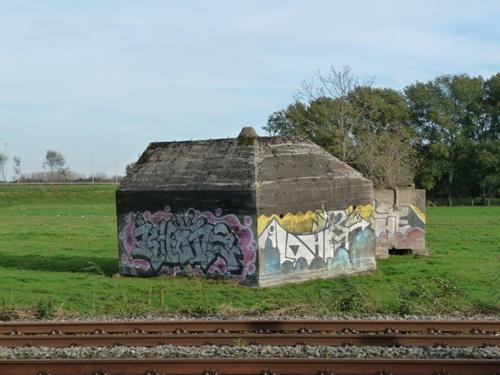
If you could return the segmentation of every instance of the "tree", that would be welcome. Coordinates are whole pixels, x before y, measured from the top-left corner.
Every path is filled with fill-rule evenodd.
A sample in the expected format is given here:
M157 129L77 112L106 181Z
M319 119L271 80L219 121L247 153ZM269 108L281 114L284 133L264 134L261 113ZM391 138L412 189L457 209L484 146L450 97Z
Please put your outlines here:
M377 134L373 132L365 132L357 137L357 150L356 163L359 170L363 172L364 176L370 179L376 188L385 188L396 189L399 187L405 187L413 184L417 162L415 151L411 146L407 138L401 134L396 132L386 132Z
M401 133L412 138L414 134L410 125L410 114L405 96L400 92L393 89L385 88L363 87L359 87L351 93L349 99L358 110L358 112L362 113L365 117L361 119L364 125L361 129L370 131L379 134L386 132L392 132Z
M474 184L470 184L470 173L469 168L464 168L471 158L467 157L473 149L473 143L478 141L482 137L487 126L484 114L484 80L480 77L470 77L466 75L444 75L426 83L421 82L408 86L405 90L410 110L412 124L419 139L418 151L422 157L422 167L417 176L417 181L427 189L435 189L439 191L446 190L450 206L457 187L462 187L461 194L470 194Z
M297 100L308 104L311 110L307 111L309 122L321 138L331 144L329 146L339 159L345 162L353 161L354 156L353 147L353 137L355 128L364 125L362 120L366 115L362 106L356 106L350 99L354 93L362 87L371 87L372 80L361 82L352 72L350 67L345 66L338 70L333 67L325 74L319 72L309 81L305 81L296 95Z
M410 114L404 97L399 91L371 87L371 80L363 83L352 74L350 68L345 67L340 70L331 69L326 75L318 73L312 81L304 83L296 96L296 101L285 109L271 114L264 129L273 134L304 137L310 139L343 161L352 164L373 181L376 187L394 188L411 184L416 163L415 154L412 150L414 135L409 124Z
M486 125L484 131L484 135L489 138L494 139L500 139L500 72L491 77L486 81L484 86L485 96Z
M95 175L95 180L97 181L104 182L110 180L105 172L97 172Z
M477 175L480 183L481 195L483 199L489 196L496 196L500 195L500 139L487 139L478 146L478 150L476 162L478 163Z
M5 169L8 158L6 154L2 153L0 153L0 169L2 173L2 178L3 182L6 182L6 176Z
M45 159L42 165L43 169L48 169L51 175L53 175L54 171L58 170L59 169L63 169L63 168L65 164L65 160L64 156L60 153L56 151L52 150L48 150L46 153Z
M21 179L21 159L19 156L15 156L13 159L14 165L13 171L16 178L16 180L18 183Z
M354 159L353 140L354 128L362 124L360 120L363 116L362 108L354 106L349 96L361 87L366 87L372 85L370 80L363 82L353 75L350 68L346 66L338 70L333 67L326 73L317 72L311 80L303 82L302 86L295 95L295 102L285 110L276 112L269 117L267 126L263 128L271 134L287 135L305 137L312 140L343 161L350 162Z

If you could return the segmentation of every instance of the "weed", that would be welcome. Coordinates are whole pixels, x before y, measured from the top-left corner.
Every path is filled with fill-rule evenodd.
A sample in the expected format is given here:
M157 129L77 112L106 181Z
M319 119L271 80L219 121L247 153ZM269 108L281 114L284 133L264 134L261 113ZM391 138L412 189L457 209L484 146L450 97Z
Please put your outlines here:
M0 297L0 321L8 321L12 319L13 317L13 309L7 305L5 297Z
M102 269L97 263L89 261L85 262L90 265L84 268L83 267L83 271L90 272L94 272L102 276L106 276L105 272Z
M423 283L414 280L401 288L398 297L396 307L396 312L400 314L425 313L432 313L433 311L448 312L454 311L455 303L462 293L457 286L450 281L439 277L435 277L428 280L431 282Z
M496 305L492 303L486 302L479 300L474 300L473 303L473 311L478 314L500 314L500 306Z
M246 341L243 338L239 337L238 337L233 340L233 346L241 348L247 345Z
M53 302L51 297L49 297L45 300L39 300L35 307L35 315L37 319L50 319L54 317L56 312L56 308Z

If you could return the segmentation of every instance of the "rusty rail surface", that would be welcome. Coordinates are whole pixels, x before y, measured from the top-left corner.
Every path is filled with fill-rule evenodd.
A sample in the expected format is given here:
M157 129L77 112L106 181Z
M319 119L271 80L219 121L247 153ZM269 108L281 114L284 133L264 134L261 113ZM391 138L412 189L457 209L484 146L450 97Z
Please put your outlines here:
M0 334L45 334L56 333L73 334L98 332L105 333L137 333L214 332L237 333L244 332L301 332L305 333L322 332L350 332L354 333L377 332L404 332L423 333L427 332L456 333L479 333L500 332L500 320L486 320L464 321L452 320L446 321L426 320L290 320L180 320L178 321L110 321L106 322L84 321L52 322L8 322L0 324Z
M273 374L336 375L372 375L377 374L392 375L433 375L440 374L463 375L491 375L500 371L500 360L442 360L410 359L401 360L393 359L206 359L118 360L87 360L0 360L0 374L5 375L36 375L41 374L64 375L125 374L129 375L166 374L170 375L179 374L189 375L194 374L200 375L251 374L269 375Z
M120 346L137 346L152 347L158 345L196 346L203 345L287 345L291 346L299 344L312 345L343 346L377 346L450 347L485 346L500 346L500 336L486 335L438 335L384 334L303 334L299 333L291 334L272 333L266 334L223 334L157 334L125 335L121 334L109 335L100 335L96 334L86 335L38 335L0 336L0 346L7 347L39 346L46 347L95 346L101 347Z

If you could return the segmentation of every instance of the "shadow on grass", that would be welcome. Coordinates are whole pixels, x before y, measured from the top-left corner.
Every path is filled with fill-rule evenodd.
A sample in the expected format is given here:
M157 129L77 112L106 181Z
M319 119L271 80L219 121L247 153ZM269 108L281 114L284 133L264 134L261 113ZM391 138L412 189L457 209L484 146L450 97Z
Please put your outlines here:
M102 274L106 276L111 276L118 272L118 259L89 257L56 255L58 256L20 255L7 254L0 252L0 267L28 270L34 270L54 272L72 272L98 274Z

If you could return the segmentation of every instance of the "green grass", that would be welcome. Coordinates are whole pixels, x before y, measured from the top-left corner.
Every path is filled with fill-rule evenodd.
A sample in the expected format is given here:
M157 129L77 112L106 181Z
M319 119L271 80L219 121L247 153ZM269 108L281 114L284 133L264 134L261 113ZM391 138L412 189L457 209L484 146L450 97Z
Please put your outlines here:
M31 311L32 317L49 317L56 313L90 315L106 314L131 315L150 313L167 314L181 313L196 314L257 314L261 313L310 314L418 313L423 314L452 313L500 313L499 275L500 267L500 207L432 208L428 210L427 240L430 257L394 256L378 263L378 270L371 275L312 281L304 283L263 289L243 287L232 282L186 278L127 278L118 276L114 187L109 185L61 185L56 186L38 186L0 187L0 318Z

